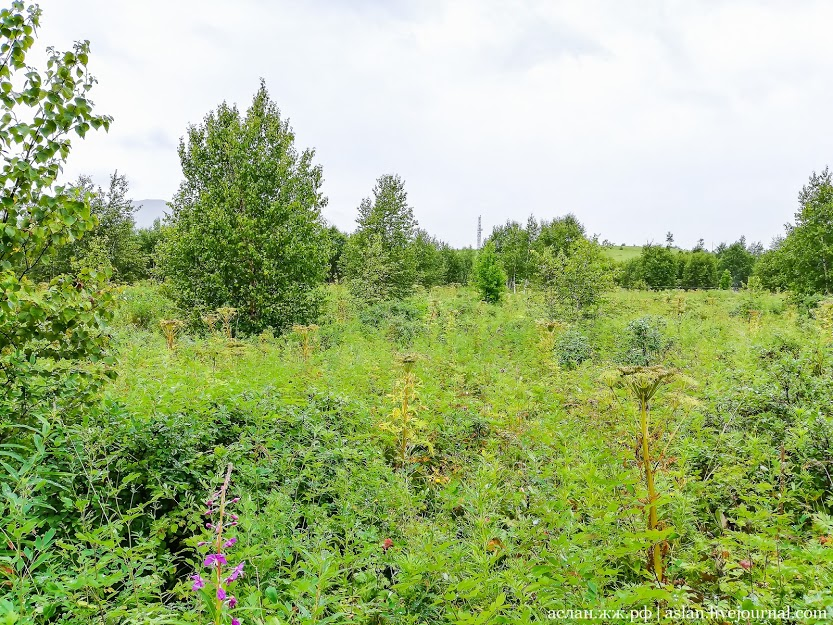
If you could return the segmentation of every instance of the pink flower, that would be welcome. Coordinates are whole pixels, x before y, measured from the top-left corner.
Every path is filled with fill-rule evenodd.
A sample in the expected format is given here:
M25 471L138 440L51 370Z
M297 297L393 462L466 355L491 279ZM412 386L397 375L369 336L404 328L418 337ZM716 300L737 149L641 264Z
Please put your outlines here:
M226 583L230 583L235 581L243 575L243 570L245 561L241 561L233 570L231 574L225 579Z
M394 546L393 542L390 538L386 538L383 542L382 547L384 552L385 552L389 549Z
M205 580L198 574L194 574L191 578L193 581L192 590L197 591L205 586Z
M225 542L223 546L225 547L223 548L228 548L232 546L237 543L237 538L233 537L226 541Z
M241 625L240 622L240 620L236 618L232 618L231 625Z
M206 558L203 566L207 568L214 566L220 567L219 566L227 564L227 560L223 554L209 554Z
M221 586L220 585L217 589L217 599L221 600L221 601L226 599L227 595L225 589Z
M237 605L237 601L236 597L232 596L228 599L228 606L229 608L233 608Z
M742 560L737 563L743 568L743 569L748 570L752 568L753 564L750 560Z

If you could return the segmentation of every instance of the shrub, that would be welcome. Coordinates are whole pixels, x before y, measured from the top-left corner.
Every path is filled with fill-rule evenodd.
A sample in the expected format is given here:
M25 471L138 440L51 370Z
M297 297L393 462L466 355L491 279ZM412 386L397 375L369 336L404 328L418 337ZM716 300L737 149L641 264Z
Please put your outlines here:
M623 363L638 366L650 366L657 363L660 358L669 346L669 342L664 335L665 320L661 317L645 316L629 322L626 328L626 334L624 338L624 346Z
M556 349L559 365L563 368L570 370L575 368L582 363L591 358L592 353L592 349L588 338L576 330L571 329L566 332L560 337L556 343Z
M158 327L161 320L177 317L179 312L175 303L164 292L164 287L152 282L144 282L132 286L124 287L118 300L119 305L116 314L116 320L143 329L149 329Z
M482 299L487 302L492 303L499 302L504 291L507 278L506 273L495 252L493 244L489 241L477 255L474 268L475 285Z

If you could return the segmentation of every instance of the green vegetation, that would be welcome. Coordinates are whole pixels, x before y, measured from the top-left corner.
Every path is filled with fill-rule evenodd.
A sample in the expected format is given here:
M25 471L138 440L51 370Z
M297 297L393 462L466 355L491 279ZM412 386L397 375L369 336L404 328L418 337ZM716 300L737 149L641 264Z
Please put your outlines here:
M830 294L833 187L829 171L813 175L801 194L795 227L769 252L742 239L708 253L701 242L691 251L651 244L619 261L572 216L498 226L480 250L452 248L419 228L400 176L384 175L359 207L356 232L346 235L322 222L321 172L310 151L296 152L293 133L262 85L245 115L224 103L189 131L179 148L184 178L167 223L137 231L125 177L113 174L108 190L95 189L87 177L65 187L57 181L71 146L67 136L110 125L109 117L92 114L86 42L63 54L50 50L45 72L26 64L41 13L16 2L0 12L0 97L7 112L0 121L0 145L4 153L0 209L0 624L120 624L308 625L330 623L474 625L558 621L558 610L608 610L607 623L627 623L650 609L653 622L676 623L667 610L833 610L833 454L833 299Z

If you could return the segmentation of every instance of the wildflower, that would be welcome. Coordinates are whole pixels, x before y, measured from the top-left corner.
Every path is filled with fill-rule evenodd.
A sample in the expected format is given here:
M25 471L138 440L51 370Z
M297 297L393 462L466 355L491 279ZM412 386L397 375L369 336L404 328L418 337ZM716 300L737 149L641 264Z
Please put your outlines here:
M386 538L383 542L382 547L384 552L385 552L392 547L393 547L394 543L393 542L390 538Z
M223 554L209 554L206 558L204 563L204 567L208 568L214 566L219 566L227 564L227 560Z
M751 561L746 559L738 562L739 566L740 566L744 569L747 570L751 569L753 565Z
M240 620L236 618L232 618L231 625L241 625L240 622Z
M225 590L222 586L218 586L217 591L217 599L221 601L226 599L227 595L226 591Z
M236 503L240 501L240 498L238 497L236 497L229 501L231 502L228 503L232 504Z
M237 605L237 601L236 597L232 596L228 599L227 603L229 608L233 608Z
M194 574L191 578L193 581L192 590L197 591L205 586L205 580L198 574Z
M232 546L237 543L237 538L233 537L228 540L224 542L223 546L224 548L228 548Z
M233 570L231 574L225 579L226 583L230 583L236 581L239 577L243 575L243 568L246 561L241 561Z

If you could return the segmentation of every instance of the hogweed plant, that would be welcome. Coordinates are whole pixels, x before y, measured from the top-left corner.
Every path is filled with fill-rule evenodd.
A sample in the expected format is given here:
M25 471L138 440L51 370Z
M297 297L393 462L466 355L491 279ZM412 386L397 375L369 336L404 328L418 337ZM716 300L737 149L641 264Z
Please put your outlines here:
M231 614L238 602L231 589L233 585L244 573L244 560L232 567L229 563L229 550L237 543L237 537L228 535L238 524L237 516L230 512L230 507L238 502L240 498L227 499L233 466L230 462L227 468L224 480L219 490L213 493L205 502L207 508L204 514L207 519L205 526L206 538L197 544L198 548L205 552L202 569L209 569L203 578L203 571L198 571L191 576L192 588L203 600L213 616L215 625L231 622L230 625L240 625L241 621Z
M395 401L397 405L384 422L379 425L380 429L392 435L397 467L403 469L407 466L410 451L417 445L422 445L432 451L432 446L425 435L427 424L424 420L418 418L417 414L420 409L417 392L418 382L413 371L414 366L418 358L411 353L400 358L403 368L403 374L396 383L393 393L387 396Z
M239 312L235 307L224 306L216 309L216 312L222 322L224 334L228 340L232 340L232 322Z
M320 326L313 324L307 325L294 325L292 328L293 332L298 336L300 340L301 353L304 363L308 361L314 350L314 338Z
M180 320L174 319L164 319L160 321L160 326L165 337L167 347L170 351L175 349L175 340L177 335L183 326L184 324Z
M683 423L682 419L667 437L665 424L660 422L652 423L652 408L655 397L660 390L675 383L687 384L693 381L680 375L677 371L660 366L632 366L619 368L618 373L607 377L606 381L611 390L624 389L636 403L639 416L636 440L634 450L639 468L646 485L647 495L643 501L645 514L646 529L653 537L667 528L660 518L658 501L660 497L657 486L657 475L675 462L666 453ZM659 585L666 582L665 557L670 547L664 538L657 542L652 542L647 551L647 568ZM669 402L673 408L695 404L691 398L678 394L671 397Z

